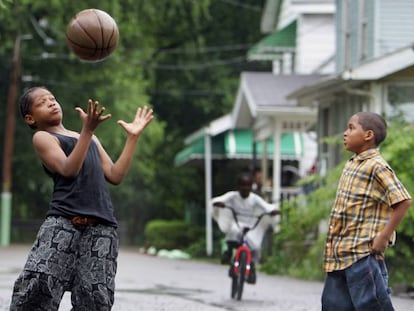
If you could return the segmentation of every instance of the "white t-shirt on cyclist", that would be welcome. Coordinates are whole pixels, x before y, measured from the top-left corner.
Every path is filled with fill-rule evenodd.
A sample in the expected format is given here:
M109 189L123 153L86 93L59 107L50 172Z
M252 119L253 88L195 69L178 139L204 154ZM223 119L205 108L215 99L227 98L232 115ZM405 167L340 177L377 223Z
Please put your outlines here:
M266 202L263 198L251 191L247 198L243 198L238 191L230 191L222 195L212 198L211 203L221 202L235 210L240 227L235 222L232 213L228 208L223 208L213 207L213 217L217 223L220 229L225 235L226 241L239 241L241 237L241 228L246 227L251 228L257 220L257 216L265 212L270 212L276 208L275 204ZM248 244L252 249L256 249L260 248L265 231L271 226L275 227L277 222L278 224L279 216L272 217L263 217L257 227L253 230L249 231L246 237Z

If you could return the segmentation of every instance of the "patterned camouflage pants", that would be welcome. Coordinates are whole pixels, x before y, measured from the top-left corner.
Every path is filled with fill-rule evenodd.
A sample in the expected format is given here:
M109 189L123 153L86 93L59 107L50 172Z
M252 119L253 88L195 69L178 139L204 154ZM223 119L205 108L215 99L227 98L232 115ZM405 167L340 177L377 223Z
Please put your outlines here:
M114 302L115 275L117 267L118 245L119 247L118 236L115 228L102 225L90 226L80 229L75 228L68 219L61 217L48 217L41 226L37 237L30 252L23 271L15 282L10 311L36 311L45 310L49 311L58 310L62 298L65 291L70 291L73 309L77 311L110 310Z

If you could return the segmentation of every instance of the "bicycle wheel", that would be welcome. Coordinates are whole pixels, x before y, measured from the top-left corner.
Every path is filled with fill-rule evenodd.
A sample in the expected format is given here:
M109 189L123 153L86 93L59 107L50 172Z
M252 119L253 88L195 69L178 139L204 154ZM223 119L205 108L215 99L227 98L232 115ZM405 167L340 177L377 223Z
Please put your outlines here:
M231 275L232 280L231 289L231 298L234 299L236 295L238 286L238 278L236 274L235 276L234 272L232 276ZM231 269L234 269L233 265L232 264Z
M237 290L236 296L237 300L241 300L242 296L245 279L247 255L245 251L242 251L239 256L239 269L238 273L236 277L237 277L236 283L237 283Z

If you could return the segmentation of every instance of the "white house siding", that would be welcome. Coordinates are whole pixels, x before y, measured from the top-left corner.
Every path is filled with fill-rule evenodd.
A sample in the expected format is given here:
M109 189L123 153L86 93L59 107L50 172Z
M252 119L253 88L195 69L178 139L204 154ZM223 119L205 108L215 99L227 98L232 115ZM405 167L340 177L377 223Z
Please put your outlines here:
M298 21L297 37L296 72L301 74L320 73L332 73L333 67L325 68L325 71L320 72L319 68L328 62L328 60L332 58L335 52L335 35L334 16L331 14L303 14Z
M382 56L414 42L414 0L336 0L337 18L336 24L337 30L337 52L336 56L337 72L357 66L364 61ZM363 24L365 18L366 24L365 34L363 32Z
M358 111L371 111L379 113L385 113L388 117L400 109L408 122L414 120L414 92L410 91L414 88L413 80L414 74L414 55L411 48L414 42L414 0L336 0L336 25L337 37L336 62L338 74L344 73L344 69L353 69L348 72L364 72L365 75L355 76L351 80L345 75L332 75L332 90L328 89L329 83L320 83L320 87L310 89L316 96L309 96L306 92L300 95L306 105L318 103L318 120L316 127L319 141L318 146L318 167L324 171L328 168L332 168L344 158L344 150L340 140L348 119L352 114ZM324 141L325 137L338 138L339 144L330 144ZM388 90L397 93L399 97L387 96ZM382 74L369 76L368 70L373 70ZM312 101L306 100L307 95ZM338 76L338 82L334 82ZM368 64L372 65L367 69Z
M285 27L295 20L297 16L296 12L293 10L292 5L292 1L290 0L283 0L282 3L280 10L279 21L277 26L277 30L283 29Z
M378 28L376 42L375 56L380 56L412 43L414 42L414 0L382 0L377 2L378 7L376 11L378 15L377 18L377 26Z
M360 62L374 57L373 48L375 35L374 31L375 17L375 0L336 0L336 31L337 35L336 40L337 51L336 56L336 71L339 72L357 66ZM364 20L367 22L364 35L363 25ZM366 55L364 59L362 59L362 55ZM363 36L364 43L361 42Z

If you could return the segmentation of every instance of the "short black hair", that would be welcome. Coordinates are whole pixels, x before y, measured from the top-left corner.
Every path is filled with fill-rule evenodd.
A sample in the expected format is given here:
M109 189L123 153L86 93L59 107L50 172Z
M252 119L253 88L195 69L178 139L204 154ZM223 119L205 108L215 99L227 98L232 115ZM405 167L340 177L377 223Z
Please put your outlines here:
M359 112L355 114L358 118L358 121L364 131L372 130L374 133L376 146L378 146L385 140L387 133L387 124L384 118L380 115L376 113L370 112Z
M237 177L237 184L238 186L242 184L243 182L247 180L251 183L253 183L253 178L252 174L244 172L242 173L240 173Z
M37 90L38 89L43 89L47 90L47 88L43 86L38 86L27 89L24 93L23 93L19 100L19 105L20 113L24 121L26 115L32 113L32 108L33 100L31 96L33 92ZM36 127L32 125L28 125L31 129L36 129Z

